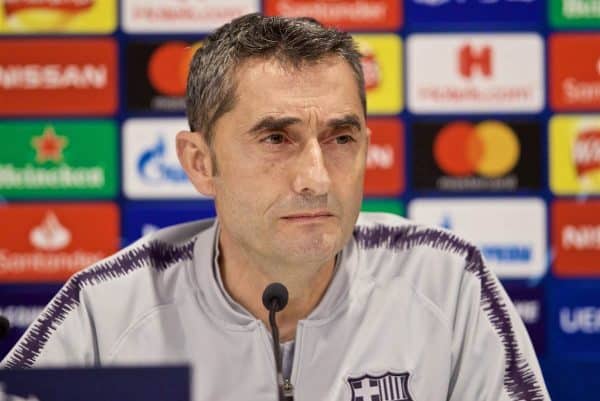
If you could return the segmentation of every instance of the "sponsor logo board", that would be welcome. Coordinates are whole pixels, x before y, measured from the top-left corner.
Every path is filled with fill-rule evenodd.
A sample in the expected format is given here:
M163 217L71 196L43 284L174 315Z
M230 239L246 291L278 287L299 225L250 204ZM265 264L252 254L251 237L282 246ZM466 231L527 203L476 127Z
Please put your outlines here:
M149 234L165 227L181 223L212 217L216 215L213 201L196 201L192 203L170 202L150 203L152 204L142 203L130 202L125 205L123 209L123 215L124 229L123 234L125 243L130 243L145 235Z
M119 215L117 207L111 203L82 203L32 204L10 204L0 207L0 221L12 229L0 231L0 283L29 282L62 282L78 271L114 253L119 247Z
M532 287L506 286L505 288L519 315L523 321L534 346L537 357L541 356L545 353L546 347L546 323L545 318L546 314L543 287Z
M144 119L130 119L125 122L122 129L123 183L123 191L128 198L135 199L198 198L202 197L189 181L177 158L175 143L176 134L180 131L188 129L186 118L146 118Z
M6 336L0 342L0 359L5 356L24 333L29 326L38 316L42 311L45 305L51 300L55 293L53 289L38 288L37 286L25 287L21 286L12 291L4 289L0 293L0 315L6 317L10 323L10 329Z
M546 213L544 201L536 198L439 198L433 199L417 198L408 205L408 216L420 223L446 228L476 245L481 251L489 267L502 279L525 279L542 277L546 270Z
M367 120L367 125L371 130L371 137L367 155L364 192L366 196L376 196L397 195L404 190L404 176L403 172L404 168L404 136L402 123L396 119L371 118Z
M402 44L399 36L392 34L358 34L353 36L357 43L362 56L361 61L364 73L367 101L367 111L371 114L397 114L403 109L402 88Z
M185 110L185 92L189 65L195 51L201 46L201 42L191 43L179 41L145 43L136 42L128 44L127 53L127 106L132 111L151 111L180 112Z
M489 120L477 121L458 120L447 122L415 122L412 127L413 136L412 161L413 184L415 189L455 192L485 191L496 192L524 189L539 189L542 184L542 165L540 153L541 143L541 126L538 122Z
M114 113L117 106L117 75L116 44L111 38L101 39L41 39L5 40L0 43L0 115L17 115L21 116L40 115L105 115Z
M563 354L579 354L583 356L600 353L600 299L598 295L600 289L596 282L590 281L584 283L579 280L573 282L561 280L552 285L552 295L548 297L551 311L550 329L551 351Z
M369 1L351 0L336 0L330 1L308 0L265 0L265 15L279 15L291 17L300 17L309 16L318 20L325 25L334 26L340 29L353 30L371 29L376 30L396 30L402 25L402 0L373 0Z
M540 111L544 105L544 57L543 42L539 34L529 33L517 34L418 34L410 36L407 41L407 87L409 109L416 113L462 113L511 112L520 113ZM515 64L514 59L523 61Z
M5 33L108 33L114 31L116 24L116 0L4 0L0 5L0 34Z
M550 71L550 102L554 110L583 110L600 108L600 34L556 34L551 36L549 41Z
M485 23L506 24L518 26L524 23L533 23L540 22L544 12L545 1L540 0L415 0L406 0L407 25L413 26L437 24L460 24L460 26Z
M562 277L585 276L600 276L600 201L590 201L582 202L567 200L556 200L552 206L552 242L554 251L553 272L558 276Z
M593 28L600 27L600 0L549 0L550 23L555 27L564 28L588 27Z
M595 194L600 193L600 115L559 115L551 118L549 126L549 142L550 186L553 192L560 195L577 194Z
M239 16L260 11L259 0L222 0L217 2L208 0L183 1L179 0L122 0L121 5L123 30L129 33L146 33L201 32L209 32Z
M361 207L361 211L368 212L380 212L396 214L401 216L405 215L404 205L399 201L395 199L367 199L363 199Z
M98 120L80 121L46 121L42 122L0 121L0 138L4 144L0 149L0 196L10 199L17 198L67 198L114 197L117 191L117 157L116 128L114 122Z

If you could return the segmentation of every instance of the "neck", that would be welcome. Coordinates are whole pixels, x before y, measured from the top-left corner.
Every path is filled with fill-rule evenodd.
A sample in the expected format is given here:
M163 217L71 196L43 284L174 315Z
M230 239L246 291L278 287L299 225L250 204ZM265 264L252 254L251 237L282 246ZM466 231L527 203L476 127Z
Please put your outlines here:
M269 312L262 303L262 294L267 285L273 282L280 282L287 287L289 294L289 300L287 305L282 311L277 313L276 318L279 329L281 342L288 341L294 338L298 321L307 317L316 307L322 298L333 276L335 264L335 257L323 263L313 264L308 263L301 265L275 263L252 257L247 253L229 245L226 238L221 235L219 241L220 250L219 259L219 267L224 286L229 295L252 314L270 328L268 316Z

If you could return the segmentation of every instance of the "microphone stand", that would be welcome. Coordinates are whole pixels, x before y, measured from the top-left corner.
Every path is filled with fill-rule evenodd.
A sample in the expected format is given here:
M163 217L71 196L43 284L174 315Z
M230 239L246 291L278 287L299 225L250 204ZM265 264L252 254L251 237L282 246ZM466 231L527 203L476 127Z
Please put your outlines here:
M269 311L269 323L271 327L271 331L273 340L273 350L276 368L276 381L278 389L278 401L293 401L293 390L285 388L282 370L282 361L278 326L277 326L275 314L286 306L288 301L288 292L286 287L280 283L272 283L264 290L262 298L263 304Z

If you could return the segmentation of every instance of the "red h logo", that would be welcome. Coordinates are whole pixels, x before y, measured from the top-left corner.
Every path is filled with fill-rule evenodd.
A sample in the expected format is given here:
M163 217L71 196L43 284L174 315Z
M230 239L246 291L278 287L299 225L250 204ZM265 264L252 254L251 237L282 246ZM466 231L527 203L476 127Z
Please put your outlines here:
M491 76L492 72L491 67L491 61L492 51L490 46L484 46L478 52L470 46L472 45L465 45L460 48L459 55L459 72L464 77L471 78L475 68L479 69L480 73L485 76Z

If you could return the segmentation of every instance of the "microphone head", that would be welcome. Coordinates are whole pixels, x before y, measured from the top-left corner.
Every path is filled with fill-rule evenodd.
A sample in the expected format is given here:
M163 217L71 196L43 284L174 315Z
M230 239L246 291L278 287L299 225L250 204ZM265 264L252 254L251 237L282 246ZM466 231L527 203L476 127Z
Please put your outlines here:
M265 289L262 298L263 304L269 311L273 306L273 301L277 301L276 306L275 312L281 311L288 303L288 290L283 284L275 282L268 285Z
M0 339L4 338L7 335L10 328L10 324L9 320L5 317L0 315Z

